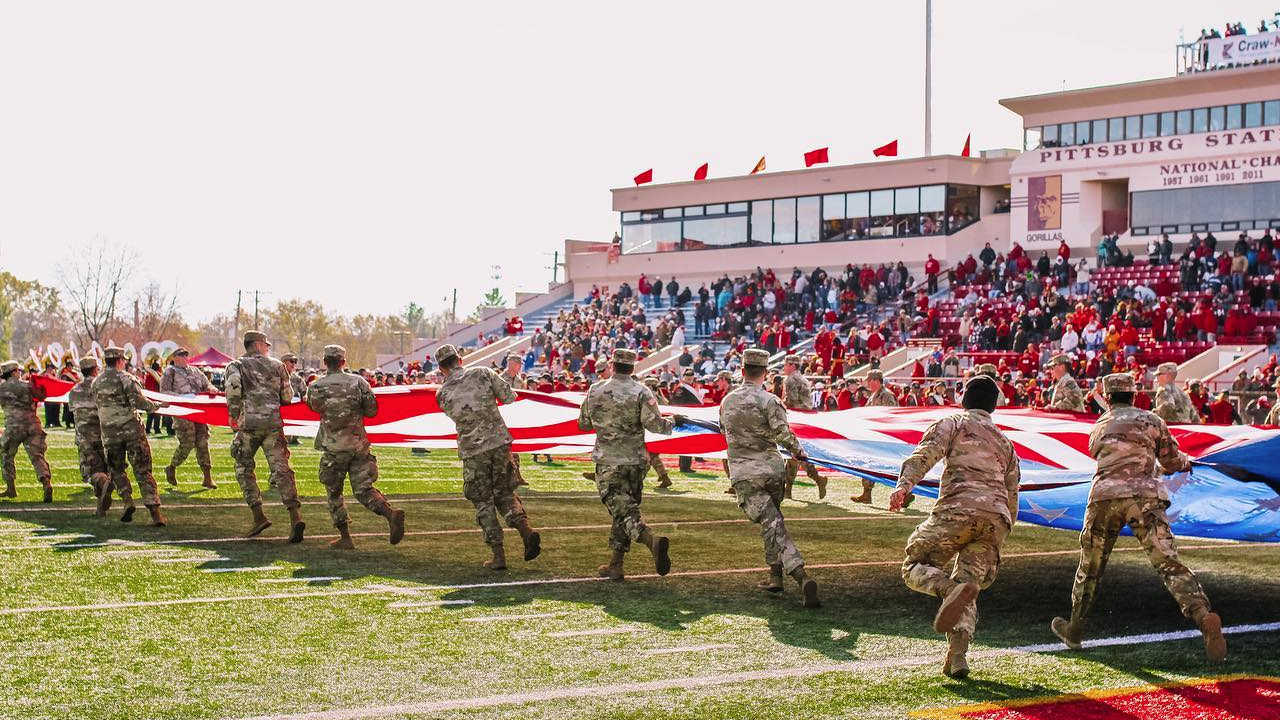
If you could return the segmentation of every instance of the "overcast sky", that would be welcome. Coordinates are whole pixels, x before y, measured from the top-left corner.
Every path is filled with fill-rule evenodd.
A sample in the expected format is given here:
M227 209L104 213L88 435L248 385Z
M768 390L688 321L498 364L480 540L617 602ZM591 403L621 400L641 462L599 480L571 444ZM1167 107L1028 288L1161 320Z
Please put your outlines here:
M923 0L889 3L663 2L625 3L243 2L6 2L0 3L0 265L16 274L53 283L57 260L95 237L135 247L143 259L139 275L180 285L184 312L191 321L234 308L236 289L262 289L268 300L313 297L336 311L392 313L412 300L437 310L456 286L460 312L474 307L500 264L502 290L545 289L553 253L565 238L607 240L618 227L608 191L653 166L656 182L688 179L699 164L709 162L712 177L746 173L763 153L771 171L801 167L803 151L828 145L833 165L869 161L871 148L898 137L903 156L923 152ZM998 98L1171 75L1180 31L1193 40L1201 27L1239 19L1252 30L1275 10L1275 2L969 2L938 0L934 13L934 152L958 153L969 131L976 149L1020 146L1020 124Z

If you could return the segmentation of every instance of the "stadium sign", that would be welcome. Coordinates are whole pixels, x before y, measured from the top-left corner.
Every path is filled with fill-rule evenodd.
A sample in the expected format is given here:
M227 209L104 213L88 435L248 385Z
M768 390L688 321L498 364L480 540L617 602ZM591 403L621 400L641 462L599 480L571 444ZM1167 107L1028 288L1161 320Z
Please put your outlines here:
M1216 68L1251 64L1257 62L1280 59L1280 31L1250 35L1239 35L1221 38L1207 39L1207 53L1206 64L1208 68Z
M1056 148L1044 148L1023 154L1015 164L1015 168L1027 158L1038 167L1053 167L1090 164L1119 164L1137 162L1155 156L1167 156L1180 153L1186 155L1213 155L1238 149L1242 152L1253 152L1274 149L1280 151L1280 128L1250 128L1188 135Z

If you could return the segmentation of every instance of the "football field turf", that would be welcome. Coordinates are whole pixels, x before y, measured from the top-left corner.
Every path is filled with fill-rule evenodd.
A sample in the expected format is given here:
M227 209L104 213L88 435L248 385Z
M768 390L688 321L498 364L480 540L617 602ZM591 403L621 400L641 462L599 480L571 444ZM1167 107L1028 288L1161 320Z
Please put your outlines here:
M381 488L406 513L408 533L400 546L388 546L385 522L348 498L358 550L329 550L334 533L316 476L318 454L305 445L293 450L309 537L298 546L286 543L287 516L273 493L263 505L276 525L256 540L241 539L250 519L233 477L226 431L213 431L216 491L201 491L193 457L180 472L180 488L166 487L162 470L176 442L152 440L169 528L151 528L141 506L133 524L119 523L119 504L102 520L91 516L92 494L80 480L70 431L51 431L49 459L54 468L55 503L43 506L26 457L19 453L20 498L0 503L0 635L0 717L7 718L674 718L897 718L917 711L1231 675L1280 676L1280 547L1184 539L1183 558L1198 574L1230 634L1228 662L1210 666L1194 628L1180 613L1131 537L1119 540L1086 636L1102 643L1078 652L1065 651L1047 628L1052 617L1067 613L1078 547L1076 534L1020 524L1010 534L996 584L978 598L981 616L970 658L972 678L958 683L939 674L945 640L930 629L938 601L906 589L899 574L905 540L930 507L921 501L901 516L884 512L888 489L877 487L875 508L850 503L851 479L835 479L825 502L806 484L784 508L789 528L822 590L823 608L803 610L794 583L776 597L753 588L765 574L758 529L744 520L719 472L673 473L674 488L646 493L642 509L656 532L671 536L672 573L656 578L647 549L638 546L628 555L626 583L595 578L595 567L607 559L608 515L575 459L540 465L524 459L526 510L543 537L543 556L523 563L518 534L507 532L508 572L495 573L479 566L487 556L470 504L461 498L460 466L454 453L380 448Z

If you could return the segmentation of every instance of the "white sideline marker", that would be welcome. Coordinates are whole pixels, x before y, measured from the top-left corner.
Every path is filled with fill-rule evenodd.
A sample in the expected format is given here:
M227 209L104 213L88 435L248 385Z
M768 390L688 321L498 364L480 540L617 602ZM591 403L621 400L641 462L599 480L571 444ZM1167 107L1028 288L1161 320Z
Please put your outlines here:
M64 512L91 513L94 509L95 505L74 505L70 506L60 505L49 507L35 505L19 507L5 507L5 512L37 513ZM244 502L211 502L209 503L184 503L164 505L164 509L208 509L231 508L244 509ZM581 494L555 494L522 496L522 501L541 500L557 500L570 499L599 500L597 493L583 493ZM469 502L459 493L458 495L412 498L396 498L396 504L427 502ZM300 504L306 506L326 506L328 501L303 500ZM398 482L384 479L379 482ZM66 487L83 487L70 485Z
M119 557L146 556L163 555L171 555L179 551L177 548L143 548L139 549L110 550L103 553L108 556Z
M279 578L262 578L258 580L259 583L268 584L307 583L336 581L344 579L340 576L311 576L307 577Z
M937 654L919 657L866 660L665 679L651 681L600 686L562 687L530 692L336 710L254 716L237 720L362 720L392 716L436 714L453 710L468 710L553 701L701 688L789 678L807 678L815 675L835 673L852 673L936 664ZM1124 636L1085 641L1085 648L1128 645L1181 640L1200 636L1197 630L1166 633ZM1031 645L969 652L969 658L994 658L1024 654L1055 654L1067 651L1063 645ZM1225 635L1280 631L1280 623L1223 627Z
M651 649L642 651L642 654L651 656L687 653L705 652L715 650L736 648L736 645L730 644L706 644L704 645L680 646L676 647Z
M385 607L397 609L415 609L419 608L426 609L435 608L443 606L453 606L472 605L476 601L467 599L459 599L455 600L444 600L417 602L396 602L390 603Z
M480 617L460 618L464 622L478 623L485 622L516 621L524 620L554 618L571 614L566 611L556 612L523 614L484 616Z
M154 558L152 562L160 564L193 563L212 562L224 562L232 560L226 557L219 556L210 558L194 557L174 557Z
M236 567L216 568L209 568L201 569L200 572L207 573L225 573L248 572L262 572L283 571L289 568L273 565L271 566Z
M566 638L631 634L642 632L643 630L637 627L619 627L615 628L604 628L592 630L556 632L547 634L546 637L553 638Z
M57 528L38 526L27 526L25 527L13 526L0 528L0 533L50 533L57 532Z

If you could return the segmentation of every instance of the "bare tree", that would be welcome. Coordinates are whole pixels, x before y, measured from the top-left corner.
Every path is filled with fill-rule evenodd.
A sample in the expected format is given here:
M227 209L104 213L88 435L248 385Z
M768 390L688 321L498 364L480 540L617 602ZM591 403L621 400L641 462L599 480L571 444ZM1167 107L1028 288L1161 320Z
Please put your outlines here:
M178 310L178 294L176 290L170 293L163 290L159 284L153 281L147 284L133 299L133 321L134 343L138 345L153 340L157 341L168 339L176 332L186 333L187 329Z
M73 255L58 268L58 277L68 300L68 306L77 334L86 346L95 341L101 342L117 318L118 304L125 293L137 260L136 253L124 246L115 247L100 239L73 251Z

